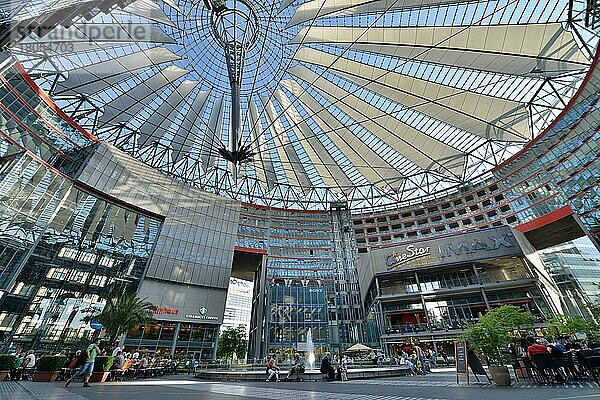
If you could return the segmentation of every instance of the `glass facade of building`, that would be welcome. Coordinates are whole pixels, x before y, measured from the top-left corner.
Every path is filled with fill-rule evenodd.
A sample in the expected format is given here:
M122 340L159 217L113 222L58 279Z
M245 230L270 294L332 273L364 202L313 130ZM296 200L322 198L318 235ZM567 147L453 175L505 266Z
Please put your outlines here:
M305 212L271 209L247 205L242 208L238 233L238 244L240 248L252 246L249 250L258 250L264 252L265 294L258 299L258 306L265 311L255 324L262 325L264 332L254 332L255 336L260 336L260 344L251 349L251 356L262 357L268 354L284 360L293 358L294 352L304 348L309 330L311 331L317 357L327 351L340 351L359 341L362 336L362 310L358 293L349 215L347 210L327 212Z
M405 344L412 338L428 343L434 347L442 345L451 354L451 341L459 338L469 324L476 322L481 315L494 308L506 304L516 305L529 312L541 322L555 314L557 310L549 299L536 271L523 255L515 237L504 227L450 236L444 239L415 242L409 245L378 250L369 255L368 265L362 264L363 270L372 270L360 284L365 284L365 306L369 310L367 323L376 323L378 333L372 343L377 346L382 345L392 352L395 345ZM394 254L401 254L408 249L428 249L427 253L391 267L389 263ZM486 244L486 240L493 237L505 241L505 248L495 248ZM475 242L479 247L468 248ZM454 249L450 254L447 249Z
M246 335L248 335L250 328L250 323L252 307L252 296L253 286L252 282L234 278L230 278L229 288L227 293L227 297L221 330L229 328L236 328L243 325L246 329Z
M218 326L205 324L191 323L162 322L157 324L151 324L141 325L129 331L125 340L124 345L126 351L163 355L169 355L191 357L204 361L209 361L214 359L214 347L215 341L218 335Z
M0 332L5 345L11 342L24 348L41 348L53 350L73 345L89 336L93 332L84 318L103 309L105 298L129 291L137 291L163 222L158 217L111 202L100 194L79 187L67 176L52 166L76 161L70 154L76 149L93 141L63 119L23 78L16 69L10 68L1 79L0 94L2 103L0 119L0 292Z
M600 252L588 238L585 237L540 251L539 254L547 270L560 289L566 310L575 315L589 316L586 307L586 303L591 300L595 300L600 294Z

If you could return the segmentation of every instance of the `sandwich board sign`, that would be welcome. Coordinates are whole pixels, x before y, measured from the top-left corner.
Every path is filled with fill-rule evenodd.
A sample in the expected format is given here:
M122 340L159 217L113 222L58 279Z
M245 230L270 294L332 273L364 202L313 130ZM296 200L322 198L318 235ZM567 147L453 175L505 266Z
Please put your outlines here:
M465 376L468 384L469 384L469 377L468 364L467 349L466 340L458 340L454 342L455 348L456 373L456 380L459 385L459 376Z

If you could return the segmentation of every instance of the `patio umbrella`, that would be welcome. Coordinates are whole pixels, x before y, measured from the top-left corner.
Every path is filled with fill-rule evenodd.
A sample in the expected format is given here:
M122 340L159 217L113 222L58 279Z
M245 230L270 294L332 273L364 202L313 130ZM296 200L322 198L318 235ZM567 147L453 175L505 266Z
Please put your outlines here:
M354 345L345 350L346 353L361 352L372 351L373 349L367 346L360 343L358 343Z

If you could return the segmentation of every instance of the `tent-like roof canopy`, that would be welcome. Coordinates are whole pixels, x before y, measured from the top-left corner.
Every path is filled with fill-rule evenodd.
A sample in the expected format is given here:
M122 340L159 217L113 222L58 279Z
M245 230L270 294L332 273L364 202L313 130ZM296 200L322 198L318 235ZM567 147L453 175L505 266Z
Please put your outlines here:
M346 349L345 353L363 352L372 351L373 349L365 345L360 343L357 343L353 345Z
M514 154L553 120L577 89L590 64L597 36L579 24L586 2L574 1L570 12L569 1L533 2L525 0L468 1L464 0L230 0L223 4L231 9L244 9L253 16L253 40L244 51L239 90L241 122L237 145L247 146L254 155L234 169L221 155L218 149L228 146L231 136L232 95L227 62L209 0L74 1L25 0L21 4L0 2L4 20L16 24L49 26L11 43L13 55L72 117L98 136L139 159L179 179L223 195L259 204L292 208L327 208L331 201L347 201L352 209L421 201L489 177L491 169Z

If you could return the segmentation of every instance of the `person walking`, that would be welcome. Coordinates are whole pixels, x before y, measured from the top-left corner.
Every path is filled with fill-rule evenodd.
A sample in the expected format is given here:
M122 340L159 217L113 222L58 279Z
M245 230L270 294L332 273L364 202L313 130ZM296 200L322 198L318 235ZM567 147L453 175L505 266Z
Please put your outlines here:
M65 382L65 387L68 387L73 380L78 377L83 376L83 387L90 387L89 383L89 379L93 372L96 355L100 354L100 350L99 346L100 342L100 338L96 338L87 348L85 354L86 360L77 372L70 378Z
M36 364L36 358L35 354L33 350L29 350L21 365L22 372L21 379L26 380L33 380L33 374L34 368Z
M443 359L446 366L449 366L449 361L447 353L442 349L440 352L440 354L442 358Z
M15 353L15 359L13 365L10 372L10 376L11 380L16 381L21 380L21 378L23 367L24 358L21 354L17 353Z
M438 367L437 362L437 355L434 349L429 349L429 355L431 367L437 368Z
M414 351L416 358L417 358L421 365L422 374L425 375L427 374L427 371L424 358L423 351L418 345L414 345Z

